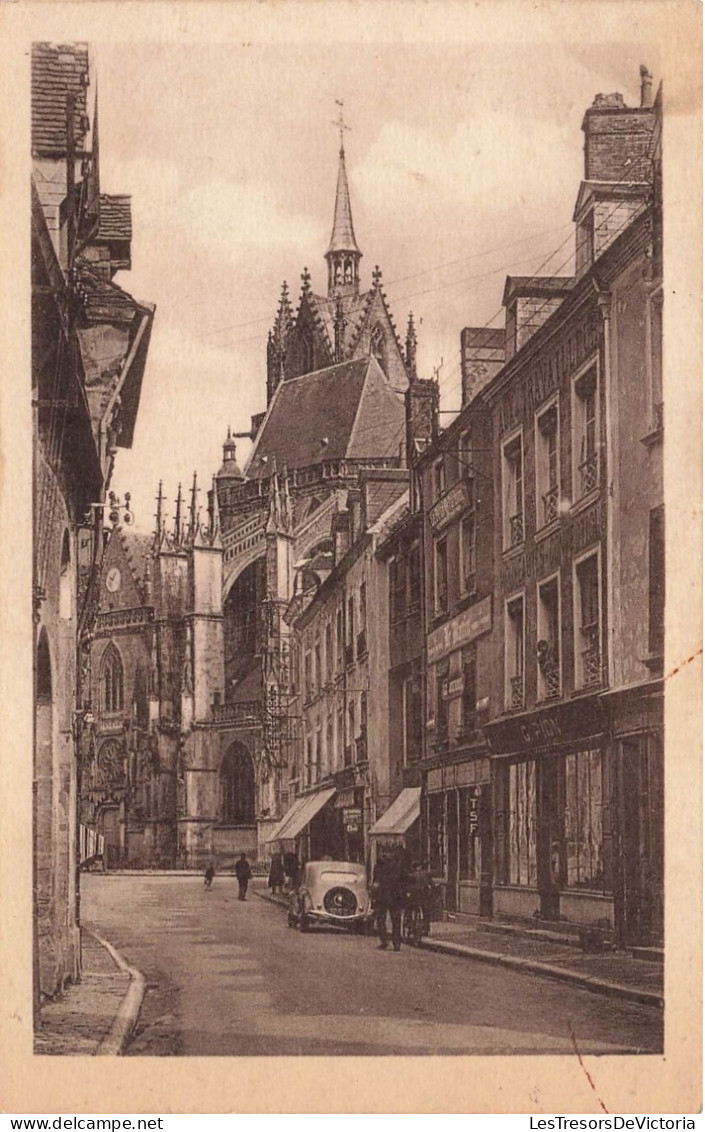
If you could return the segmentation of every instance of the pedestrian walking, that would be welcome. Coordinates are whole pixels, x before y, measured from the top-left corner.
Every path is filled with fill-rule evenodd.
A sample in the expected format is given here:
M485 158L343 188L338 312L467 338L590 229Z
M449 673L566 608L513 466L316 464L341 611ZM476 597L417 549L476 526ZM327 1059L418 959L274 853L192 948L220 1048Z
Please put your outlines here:
M204 876L204 886L206 890L211 890L212 884L215 874L215 869L213 864L211 861L206 868Z
M272 858L268 881L268 886L273 894L281 893L285 882L285 876L283 860L281 853L275 853Z
M379 949L386 950L388 946L387 915L391 922L391 935L394 952L400 951L402 939L401 930L402 917L408 896L408 869L403 855L398 852L379 859L373 874L375 917L380 942Z
M242 853L235 865L234 871L238 881L238 900L245 901L248 884L252 876L252 872L251 867L245 853Z
M298 888L300 871L299 861L297 855L290 851L285 854L283 865L285 876L287 879L290 891L294 891Z

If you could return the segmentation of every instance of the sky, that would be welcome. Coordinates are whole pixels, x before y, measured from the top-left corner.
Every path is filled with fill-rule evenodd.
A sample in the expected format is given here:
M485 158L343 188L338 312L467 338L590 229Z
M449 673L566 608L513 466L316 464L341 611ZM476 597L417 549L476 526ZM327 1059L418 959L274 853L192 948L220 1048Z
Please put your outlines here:
M336 100L344 101L346 157L356 238L362 252L361 285L367 290L376 264L401 337L411 309L417 324L419 376L430 377L438 369L444 424L460 404L460 332L464 326L502 325L501 298L506 274L572 273L573 211L582 174L582 116L598 92L621 91L629 104L639 105L639 64L645 61L659 78L653 47L630 43L562 46L534 44L317 44L197 43L187 47L144 42L91 44L99 86L102 191L133 195L132 269L116 277L126 291L157 306L133 448L118 453L112 487L120 494L130 490L137 528L151 530L159 479L172 509L178 482L188 485L197 470L202 502L221 461L227 427L245 433L252 415L266 408L266 337L275 315L282 281L287 280L296 304L304 266L310 269L314 291L326 293L325 258L332 223L339 143ZM244 463L250 442L241 440L237 460Z

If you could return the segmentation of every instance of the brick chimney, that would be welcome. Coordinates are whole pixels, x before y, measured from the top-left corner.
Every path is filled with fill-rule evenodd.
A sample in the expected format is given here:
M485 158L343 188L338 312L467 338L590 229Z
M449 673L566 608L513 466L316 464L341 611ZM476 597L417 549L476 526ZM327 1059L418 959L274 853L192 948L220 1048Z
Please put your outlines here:
M439 389L436 381L427 379L418 379L408 386L405 396L406 416L406 442L408 467L412 466L416 455L437 437L439 428Z
M462 388L462 407L466 406L495 376L505 363L505 329L476 328L466 327L461 332L461 366Z
M642 67L641 86L641 106L637 108L626 107L622 94L598 94L584 116L582 127L585 135L584 148L584 179L603 182L648 181L650 173L649 148L655 120L651 94L651 77L646 69Z

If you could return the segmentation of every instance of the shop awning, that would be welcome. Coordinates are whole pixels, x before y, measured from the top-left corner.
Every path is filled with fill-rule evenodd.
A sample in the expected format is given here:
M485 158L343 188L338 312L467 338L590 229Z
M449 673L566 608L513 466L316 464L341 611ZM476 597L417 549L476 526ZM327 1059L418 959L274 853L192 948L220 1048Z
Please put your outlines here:
M405 833L420 816L420 803L421 787L403 789L388 809L376 822L370 831L370 836L399 836Z
M314 793L297 798L286 814L267 839L267 843L296 838L326 803L335 793L335 787L330 787L318 791Z

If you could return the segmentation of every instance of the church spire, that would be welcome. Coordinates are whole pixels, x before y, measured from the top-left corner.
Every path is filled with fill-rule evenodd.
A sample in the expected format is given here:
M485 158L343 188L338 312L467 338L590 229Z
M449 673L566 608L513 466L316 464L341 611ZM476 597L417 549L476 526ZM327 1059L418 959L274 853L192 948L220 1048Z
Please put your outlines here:
M325 257L328 265L328 294L329 298L339 294L345 296L359 293L359 262L362 256L355 239L345 159L343 132L348 128L343 121L343 102L337 102L340 110L336 124L340 131L339 161L333 225L330 243Z

